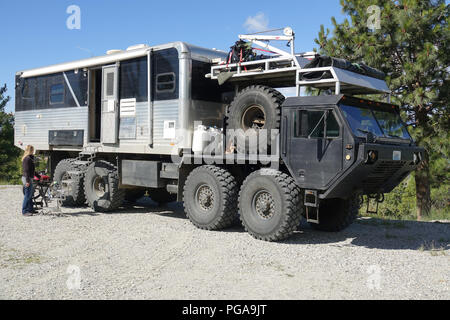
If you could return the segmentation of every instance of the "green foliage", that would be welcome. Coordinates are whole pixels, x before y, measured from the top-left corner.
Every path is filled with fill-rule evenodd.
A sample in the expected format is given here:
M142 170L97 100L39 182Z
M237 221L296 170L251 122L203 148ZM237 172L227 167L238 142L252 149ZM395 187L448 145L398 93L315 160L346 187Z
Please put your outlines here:
M379 210L380 214L397 219L401 219L402 216L414 216L416 209L416 196L414 178L410 176L398 186L390 193L385 195L385 199L384 203L380 204Z
M385 195L385 201L379 205L377 217L384 219L407 220L414 220L416 217L416 194L414 176L413 174L409 176L398 186L391 192ZM431 212L426 218L426 220L450 220L450 189L448 184L443 184L443 185L432 187L431 192L432 203L431 204ZM367 200L365 200L360 212L362 216L366 215Z
M334 30L332 34L321 26L316 42L319 46L320 53L355 61L361 61L386 73L386 80L392 92L392 101L401 106L404 120L413 125L410 129L414 139L427 151L425 160L416 172L416 193L418 212L429 213L432 203L430 189L449 184L449 174L450 112L448 106L450 86L449 69L450 56L449 51L450 30L448 26L450 6L443 0L377 0L341 0L342 11L350 17L339 24L332 18ZM370 29L368 22L373 22L375 12L368 8L375 4L380 8L380 21L379 28ZM399 188L395 192L401 192Z
M5 110L6 105L10 99L10 97L5 95L7 90L6 84L0 88L0 163L0 180L16 183L20 181L21 171L21 163L19 157L21 153L19 149L14 146L14 117L12 113L6 113Z

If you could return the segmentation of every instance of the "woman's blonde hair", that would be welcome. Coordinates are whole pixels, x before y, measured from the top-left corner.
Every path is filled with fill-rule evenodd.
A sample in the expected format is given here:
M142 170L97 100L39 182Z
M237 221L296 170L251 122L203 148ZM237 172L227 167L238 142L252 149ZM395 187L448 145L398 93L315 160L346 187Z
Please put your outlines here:
M27 145L25 149L24 154L22 158L22 162L27 156L35 154L34 153L34 147L31 145Z

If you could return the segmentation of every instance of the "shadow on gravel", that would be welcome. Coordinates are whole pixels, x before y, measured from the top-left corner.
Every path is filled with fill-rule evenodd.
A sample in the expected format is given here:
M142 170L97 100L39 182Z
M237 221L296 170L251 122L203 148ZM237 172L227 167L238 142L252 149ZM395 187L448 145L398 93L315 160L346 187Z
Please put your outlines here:
M301 223L297 231L287 240L280 242L280 244L328 244L339 247L354 246L359 246L370 248L393 250L397 249L424 250L438 249L439 250L450 250L450 223L407 221L389 220L373 218L358 218L356 222L341 232L325 232L314 230L304 219ZM163 217L181 219L186 219L182 202L173 202L160 206L149 198L143 198L134 203L130 203L126 204L117 211L106 213L96 213L91 211L65 212L64 215L73 217L86 215L95 216L101 214L109 214L113 215L120 214L156 214ZM236 225L221 231L225 233L245 232L244 228L240 225ZM350 243L340 244L340 242L346 241L352 239Z
M314 230L306 221L302 221L298 231L290 238L282 243L291 244L334 244L338 247L353 246L362 246L367 248L371 248L392 250L399 249L422 250L450 250L450 223L407 221L388 220L372 218L360 218L346 229L340 232L323 232ZM338 243L352 238L351 243L343 244Z
M87 209L76 211L71 212L63 209L63 212L59 215L63 217L66 216L76 217L79 216L96 216L104 214L110 215L127 214L155 214L167 217L174 218L186 218L183 207L182 203L178 202L174 202L165 204L161 206L157 203L148 198L140 200L134 203L124 203L120 208L110 212L103 212L105 213L90 211L92 210ZM78 209L80 208L74 207L64 207L70 209Z

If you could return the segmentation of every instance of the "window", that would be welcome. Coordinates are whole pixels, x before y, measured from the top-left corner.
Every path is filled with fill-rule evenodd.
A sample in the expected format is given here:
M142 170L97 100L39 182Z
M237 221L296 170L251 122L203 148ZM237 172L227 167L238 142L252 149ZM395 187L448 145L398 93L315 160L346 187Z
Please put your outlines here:
M196 60L192 60L192 67L191 98L194 100L198 100L215 102L230 103L234 96L234 92L233 88L229 83L225 83L221 85L219 85L217 80L205 78L205 75L211 72L211 65L212 64Z
M376 136L384 136L374 116L369 108L356 107L354 106L341 105L341 108L346 119L353 132L357 136L362 137L366 137L368 132L372 133Z
M178 99L179 93L179 87L178 83L179 75L179 58L177 49L173 48L160 50L152 52L152 100L163 100Z
M106 82L106 94L107 96L111 96L114 95L114 84L115 74L113 71L109 71L106 75L107 78Z
M87 72L81 71L83 70L78 70L78 72L73 71L69 71L65 72L67 78L78 101L81 106L87 106ZM70 93L69 105L73 106L72 101L73 99Z
M326 138L334 138L339 137L340 133L340 128L334 114L331 110L301 110L294 113L294 137L315 138L324 138L324 132L326 126Z
M171 73L167 73L159 74L156 77L156 90L158 93L165 92L173 92L175 89L175 75L172 71Z
M25 78L16 77L16 111L21 111L45 109L49 108L76 107L77 105L68 87L62 72L61 73ZM77 99L81 106L87 105L87 74L84 72L66 71L65 73L68 80Z
M390 112L381 110L373 110L374 115L382 129L385 135L385 136L393 138L411 139L411 138L406 128L403 124L398 114L394 112Z
M136 98L136 102L142 102L148 100L148 69L147 56L146 56L135 59L128 60L126 61L122 61L120 65L120 77L119 82L120 98L123 99Z
M64 84L60 83L61 84L55 84L50 86L50 104L60 104L64 103Z

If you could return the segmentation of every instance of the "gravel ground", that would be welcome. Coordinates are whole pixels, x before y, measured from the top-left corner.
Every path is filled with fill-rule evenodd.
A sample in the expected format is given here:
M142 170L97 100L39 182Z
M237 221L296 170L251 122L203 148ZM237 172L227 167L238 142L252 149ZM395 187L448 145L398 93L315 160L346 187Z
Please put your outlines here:
M239 226L220 232L203 231L196 228L185 218L181 202L159 208L150 199L109 214L100 214L86 208L63 209L62 213L22 217L20 211L22 198L21 187L0 185L0 299L450 299L450 223L384 221L375 219L362 218L341 233L325 233L313 230L303 221L299 232L287 241L279 243L269 243L253 239Z

